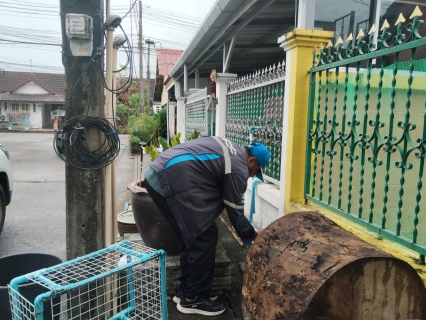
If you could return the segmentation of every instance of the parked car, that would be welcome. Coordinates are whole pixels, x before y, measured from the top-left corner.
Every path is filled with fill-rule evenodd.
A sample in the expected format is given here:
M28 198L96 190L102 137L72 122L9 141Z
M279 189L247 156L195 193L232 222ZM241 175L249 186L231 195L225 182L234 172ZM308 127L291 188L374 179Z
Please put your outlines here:
M6 211L6 206L11 202L13 186L12 170L12 166L10 160L8 151L0 144L0 233L2 231L5 219Z

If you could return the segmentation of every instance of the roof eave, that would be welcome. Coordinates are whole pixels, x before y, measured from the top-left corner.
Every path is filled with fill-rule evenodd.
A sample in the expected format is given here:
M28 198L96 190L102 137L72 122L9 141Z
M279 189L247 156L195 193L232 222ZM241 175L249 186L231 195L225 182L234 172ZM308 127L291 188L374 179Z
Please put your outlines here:
M236 5L230 0L218 0L212 7L207 15L201 24L193 38L191 40L189 45L176 63L170 71L168 75L177 79L181 77L182 70L180 71L190 55L192 54L195 48L201 41L207 32L214 23L218 21L225 12L230 12L229 7ZM250 0L255 2L257 0ZM234 10L230 10L233 12Z

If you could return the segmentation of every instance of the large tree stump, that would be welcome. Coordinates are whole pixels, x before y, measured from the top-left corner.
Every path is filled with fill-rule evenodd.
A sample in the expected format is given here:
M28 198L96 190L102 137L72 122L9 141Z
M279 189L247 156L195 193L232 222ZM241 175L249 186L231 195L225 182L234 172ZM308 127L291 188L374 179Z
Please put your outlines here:
M277 220L262 231L248 252L244 277L242 308L245 320L258 319L323 319L426 319L426 300L425 287L415 270L408 264L359 239L319 213L311 212L299 212L287 215Z

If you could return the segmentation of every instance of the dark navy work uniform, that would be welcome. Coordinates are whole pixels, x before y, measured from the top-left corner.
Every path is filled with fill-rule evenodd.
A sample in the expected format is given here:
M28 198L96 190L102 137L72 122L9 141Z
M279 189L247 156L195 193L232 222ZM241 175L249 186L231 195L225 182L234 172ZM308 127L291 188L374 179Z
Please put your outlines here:
M248 155L246 149L224 138L206 136L180 144L161 153L145 173L145 186L148 192L177 235L183 240L184 244L180 251L180 260L182 272L179 289L188 299L192 299L196 296L209 296L212 286L214 275L215 251L218 238L218 232L215 221L222 211L226 208L231 223L238 234L245 243L251 243L254 236L254 230L252 226L244 215L243 206L243 195L246 189L249 175L247 164Z

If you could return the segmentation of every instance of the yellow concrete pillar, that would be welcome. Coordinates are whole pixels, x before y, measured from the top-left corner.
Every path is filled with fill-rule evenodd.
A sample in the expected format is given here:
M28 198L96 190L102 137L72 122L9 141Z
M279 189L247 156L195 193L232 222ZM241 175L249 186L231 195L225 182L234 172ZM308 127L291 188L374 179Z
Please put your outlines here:
M319 47L322 43L325 47L329 39L333 38L334 33L329 31L312 30L302 29L296 29L284 35L277 40L286 53L286 70L285 85L283 135L283 151L282 156L284 185L283 183L284 195L284 214L289 213L294 211L292 203L300 203L305 201L304 192L305 166L306 154L307 132L309 89L309 71L312 66L312 56L314 48Z

